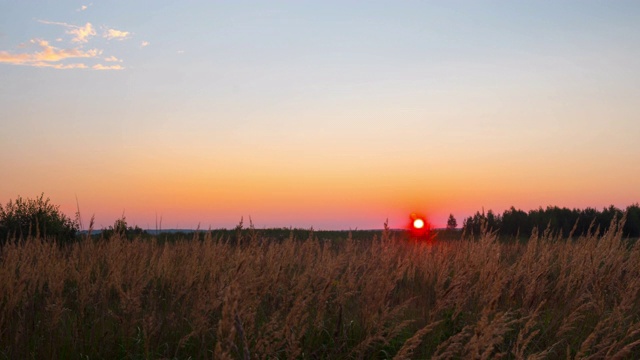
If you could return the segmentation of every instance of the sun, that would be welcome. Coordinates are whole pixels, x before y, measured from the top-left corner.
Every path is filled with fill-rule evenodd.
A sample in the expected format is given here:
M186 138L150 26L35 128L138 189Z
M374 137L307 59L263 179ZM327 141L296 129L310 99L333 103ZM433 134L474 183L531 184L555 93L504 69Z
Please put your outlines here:
M431 225L428 221L427 217L421 214L417 213L411 213L410 218L410 222L406 225L408 230L411 237L415 239L430 240Z

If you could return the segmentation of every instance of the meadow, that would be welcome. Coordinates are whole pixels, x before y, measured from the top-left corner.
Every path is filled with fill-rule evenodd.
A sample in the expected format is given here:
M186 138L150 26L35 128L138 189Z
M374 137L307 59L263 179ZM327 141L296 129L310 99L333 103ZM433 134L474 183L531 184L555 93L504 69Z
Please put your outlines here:
M205 232L168 241L159 236L127 238L117 231L106 238L85 237L80 241L63 245L36 238L8 242L0 248L0 359L9 359L333 359L559 359L640 359L640 244L622 236L622 222L614 222L604 234L562 238L550 232L534 233L528 241L499 241L495 232L485 229L480 236L419 241L390 230L368 233L366 238L326 239L311 231L305 236L291 232L288 237L271 238L252 228L238 230L234 237Z

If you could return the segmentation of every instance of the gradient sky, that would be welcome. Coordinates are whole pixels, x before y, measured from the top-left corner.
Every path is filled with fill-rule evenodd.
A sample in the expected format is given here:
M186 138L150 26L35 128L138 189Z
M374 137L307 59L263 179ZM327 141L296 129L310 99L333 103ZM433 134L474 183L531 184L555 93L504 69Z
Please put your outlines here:
M444 226L450 212L459 220L483 208L501 212L512 205L525 210L552 205L583 208L613 205L623 208L640 199L640 1L430 1L215 2L211 1L0 1L0 204L19 196L34 197L43 192L68 215L75 213L77 197L85 222L95 213L97 227L106 227L124 213L129 223L155 229L156 218L162 218L162 228L231 227L250 216L257 227L313 227L317 229L380 228L388 217L391 226L403 226L412 210L427 214L435 226Z

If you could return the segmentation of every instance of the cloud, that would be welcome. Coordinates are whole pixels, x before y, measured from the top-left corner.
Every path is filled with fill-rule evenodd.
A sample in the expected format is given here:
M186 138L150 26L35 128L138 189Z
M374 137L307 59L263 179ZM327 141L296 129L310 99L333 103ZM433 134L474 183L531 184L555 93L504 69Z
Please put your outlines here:
M86 43L89 38L96 35L95 29L92 24L88 22L83 26L79 26L66 23L62 22L55 22L43 20L36 20L39 22L44 24L62 26L67 28L66 33L73 36L72 42L82 43Z
M56 46L52 45L49 41L39 38L35 38L25 43L18 44L13 50L5 51L0 51L0 64L20 65L33 67L61 69L125 70L121 64L124 60L112 55L103 57L103 50L97 49L86 49L86 43L97 34L95 27L89 22L81 26L66 23L34 19L39 23L63 27L66 34L71 35L72 46L67 48L60 44L65 40L59 37L52 41ZM108 39L124 40L131 36L130 32L101 27L104 31L102 36ZM83 11L93 4L81 6L79 11ZM143 42L142 46L147 46L149 42ZM77 59L88 59L81 61ZM103 63L98 62L102 59Z
M87 65L82 63L64 64L59 64L61 63L54 64L42 62L37 62L32 64L31 65L31 66L38 67L48 67L58 69L87 69L88 67Z
M123 60L119 59L118 58L114 56L111 56L103 59L107 62L123 62Z
M147 46L151 44L147 41L142 41L140 46L142 47L146 47Z
M78 42L83 43L87 42L90 37L96 35L96 32L91 23L87 22L84 27L76 27L71 29L66 32L74 36L72 40L74 42Z
M93 66L92 65L92 69L97 70L122 70L125 68L120 65L107 65L97 64Z
M38 67L50 67L60 69L87 68L85 64L63 64L59 62L67 59L88 58L94 58L101 55L102 51L97 49L93 49L85 51L77 48L69 49L61 49L50 45L47 41L40 39L34 39L29 42L37 47L41 50L31 53L13 53L5 51L0 51L0 63L5 63L17 65L22 65Z
M179 54L183 54L186 52L183 50L178 50L177 53Z
M130 34L130 32L117 30L115 29L109 29L104 33L103 37L107 38L109 40L115 39L118 40L124 40L129 38Z
M70 28L73 27L77 27L77 26L62 22L57 22L45 20L38 20L36 21L43 24L52 25L57 25Z
M87 5L83 5L79 8L75 10L79 12L87 10L90 5L93 5L91 4Z

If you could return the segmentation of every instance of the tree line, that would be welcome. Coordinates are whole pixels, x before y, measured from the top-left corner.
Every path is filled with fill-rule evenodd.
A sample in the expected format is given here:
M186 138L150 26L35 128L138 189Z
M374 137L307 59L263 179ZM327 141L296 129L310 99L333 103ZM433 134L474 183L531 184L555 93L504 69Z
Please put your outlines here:
M554 233L564 237L585 235L592 233L601 234L609 228L613 220L620 220L626 214L626 220L623 227L623 236L635 238L640 237L640 205L636 203L623 210L612 205L601 210L588 207L584 209L570 209L565 207L549 206L545 209L541 207L527 212L512 207L501 214L496 214L492 210L479 212L463 220L463 233L476 236L480 234L484 226L493 231L497 231L500 237L512 237L529 238L535 228L539 233L548 229Z
M636 203L622 210L612 206L599 210L593 208L579 209L572 209L549 206L545 209L541 207L527 212L512 207L501 214L496 214L492 210L479 212L465 219L462 226L463 233L475 236L482 234L483 227L496 232L503 238L529 238L535 229L540 233L548 229L555 234L565 237L592 234L600 235L608 229L613 220L619 220L626 215L626 220L623 226L623 236L640 239L640 205ZM30 237L43 238L54 238L60 242L76 241L79 231L82 228L79 211L73 220L61 212L58 205L53 204L42 194L34 199L24 199L19 197L14 201L10 200L4 206L0 203L0 245L8 241L23 239ZM138 226L132 227L128 225L124 216L107 229L102 229L101 236L107 238L116 233L130 238L149 234ZM442 236L454 234L458 236L456 219L450 214L447 224L447 231L441 234ZM286 234L280 234L279 237L286 236L292 229L284 229ZM89 227L93 229L93 218Z

